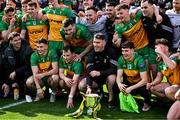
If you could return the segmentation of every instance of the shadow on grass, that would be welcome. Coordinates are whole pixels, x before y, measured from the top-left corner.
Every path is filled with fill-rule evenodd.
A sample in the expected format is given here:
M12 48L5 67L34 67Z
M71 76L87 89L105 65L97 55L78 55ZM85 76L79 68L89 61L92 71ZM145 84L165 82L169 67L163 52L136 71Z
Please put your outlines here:
M79 106L82 99L81 97L75 99L75 108L71 109L66 109L67 96L61 96L61 97L57 99L55 103L51 103L47 100L49 99L38 101L40 102L26 103L22 104L15 107L10 108L0 111L0 115L7 114L5 113L7 112L18 113L25 117L23 118L28 118L41 119L41 117L41 116L45 116L42 119L46 119L53 117L56 119L70 119L70 117L64 117L65 114L70 113L71 113L77 110ZM107 108L107 104L104 99L102 102L102 107L98 114L98 117L102 119L165 119L166 117L167 112L170 106L168 103L168 105L166 104L155 102L152 104L152 108L147 112L142 112L140 109L140 114L134 113L121 112L118 107L114 110L111 110ZM87 119L91 118L86 115L86 111L84 111L82 117L81 115L80 119ZM140 108L141 109L142 104L141 100L139 104Z

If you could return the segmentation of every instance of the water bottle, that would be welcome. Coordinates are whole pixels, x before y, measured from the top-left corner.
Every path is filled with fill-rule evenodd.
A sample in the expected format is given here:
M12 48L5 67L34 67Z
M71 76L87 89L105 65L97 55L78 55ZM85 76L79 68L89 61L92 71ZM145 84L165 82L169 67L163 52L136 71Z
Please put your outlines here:
M16 88L14 90L14 100L18 100L19 98L19 90L20 89Z

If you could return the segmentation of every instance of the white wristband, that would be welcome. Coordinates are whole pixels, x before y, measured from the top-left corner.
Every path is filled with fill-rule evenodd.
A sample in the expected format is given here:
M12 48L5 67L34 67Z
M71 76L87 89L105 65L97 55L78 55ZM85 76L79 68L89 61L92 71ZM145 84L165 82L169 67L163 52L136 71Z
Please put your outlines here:
M73 96L71 95L68 96L69 98L73 98Z

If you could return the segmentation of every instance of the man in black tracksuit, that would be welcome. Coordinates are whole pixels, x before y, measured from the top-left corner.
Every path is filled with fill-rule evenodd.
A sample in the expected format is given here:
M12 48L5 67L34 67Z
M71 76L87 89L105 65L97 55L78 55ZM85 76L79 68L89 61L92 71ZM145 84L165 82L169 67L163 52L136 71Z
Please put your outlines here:
M113 49L108 46L106 46L106 43L104 35L101 33L97 33L94 37L93 43L93 47L94 49L88 54L87 59L87 67L86 65L87 71L87 75L86 79L80 81L82 82L79 83L79 87L81 91L85 90L86 88L86 94L90 94L93 89L98 87L101 91L102 90L102 86L107 83L109 95L109 100L108 98L109 106L107 107L111 108L114 107L112 103L113 99L113 92L112 88L115 82L116 77L117 63L117 57L116 53Z
M11 87L12 84L16 85L14 86L12 87L19 87L20 97L24 97L24 93L25 79L26 79L32 74L30 64L30 57L32 52L31 48L27 45L26 41L21 39L19 33L15 32L11 32L8 38L10 43L8 47L5 49L4 54L4 61L3 65L5 70L5 80L3 84L3 85L7 85ZM17 85L14 84L15 83L17 83Z

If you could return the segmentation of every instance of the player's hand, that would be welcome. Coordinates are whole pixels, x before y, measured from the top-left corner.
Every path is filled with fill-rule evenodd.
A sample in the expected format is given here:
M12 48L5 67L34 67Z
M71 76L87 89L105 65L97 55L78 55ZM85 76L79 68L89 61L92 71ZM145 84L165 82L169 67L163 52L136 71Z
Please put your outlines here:
M92 91L90 87L87 87L86 95L87 94L91 94L91 90Z
M73 85L78 84L78 80L73 80Z
M162 16L160 15L158 15L156 19L157 23L160 24L163 20Z
M8 85L4 83L2 86L2 91L4 92L4 96L2 97L7 97L8 93L9 95L10 89L9 85Z
M73 102L73 98L71 98L69 97L67 102L67 106L65 107L69 108L73 108L74 107Z
M16 72L15 71L13 72L9 75L9 77L11 80L15 80L14 79L16 75Z
M118 39L118 35L116 31L113 36L113 41L112 39L113 43L117 41Z
M136 13L139 11L136 10L132 10L134 11L130 12L130 17L134 19L136 18Z
M118 85L118 86L121 92L125 92L126 88L127 85L121 83L119 84Z
M85 13L83 11L79 11L78 15L81 19L81 17L85 17Z
M175 99L176 99L180 100L180 88L175 94Z
M104 16L104 12L100 10L96 12L98 13L97 14L97 15L99 19L103 14Z
M69 87L71 87L73 84L73 80L72 79L69 79L65 80L66 85Z
M81 56L77 54L74 55L74 60L77 61L81 61Z
M43 20L43 21L47 20L47 15L45 18L41 9L40 11L39 9L38 14L38 18L39 20Z
M114 41L113 41L113 44L118 48L120 47L120 44L121 44L120 40L118 39ZM114 40L114 39L113 39Z
M100 76L100 71L99 71L94 70L89 73L92 77L94 77Z
M17 83L16 82L12 84L12 88L18 88L19 87Z
M5 14L2 18L2 21L5 22L7 21L7 18Z
M152 84L151 83L147 83L146 85L146 89L149 90L151 88Z
M125 89L125 93L127 94L131 93L132 89L133 88L129 87Z
M44 90L43 92L42 88L38 88L40 89L37 89L37 94L40 99L44 98Z
M27 21L28 13L27 13L22 17L21 21L22 19L22 22L26 22ZM39 15L38 14L38 16L39 16Z
M120 47L121 41L119 40L117 32L115 32L113 36L112 43L113 41L114 46L119 47Z
M16 21L15 17L10 20L10 25L9 25L12 29Z
M177 52L177 53L170 55L169 59L170 58L171 59L175 58L179 58L180 60L180 52Z
M161 46L156 46L155 51L156 53L160 55L164 54Z

